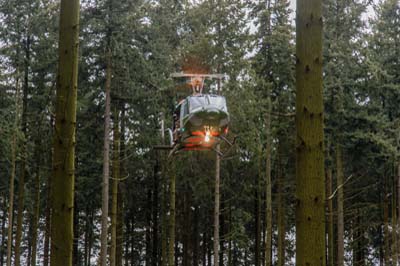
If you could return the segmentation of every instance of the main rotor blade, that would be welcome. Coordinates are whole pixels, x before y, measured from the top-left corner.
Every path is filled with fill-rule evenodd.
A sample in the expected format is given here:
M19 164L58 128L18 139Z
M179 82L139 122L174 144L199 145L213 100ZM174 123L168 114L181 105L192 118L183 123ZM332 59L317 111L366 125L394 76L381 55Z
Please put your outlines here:
M173 78L190 77L208 78L215 79L223 79L227 76L224 74L203 74L189 73L185 73L182 72L178 73L173 73L169 76Z

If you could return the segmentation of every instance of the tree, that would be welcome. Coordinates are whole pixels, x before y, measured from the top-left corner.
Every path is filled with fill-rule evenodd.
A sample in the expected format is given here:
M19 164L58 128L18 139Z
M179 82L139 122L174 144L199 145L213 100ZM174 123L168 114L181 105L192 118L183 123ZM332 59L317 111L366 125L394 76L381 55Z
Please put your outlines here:
M75 141L76 113L78 71L79 23L79 16L80 4L79 0L68 1L62 0L60 11L59 64L57 84L56 110L54 140L53 147L54 151L53 158L52 202L51 229L51 266L72 266L73 226L74 201Z
M118 201L120 201L118 194L118 188L120 176L120 162L119 158L120 148L120 143L119 120L119 110L115 106L114 110L113 141L113 169L112 196L111 219L111 239L110 266L116 266L117 262L117 220L119 219L117 211L118 207Z
M305 1L297 1L296 38L296 127L297 134L296 146L296 264L301 266L310 265L325 265L325 203L324 158L323 108L322 79L322 0L307 0Z
M219 225L220 207L220 170L221 172L220 165L220 155L216 154L215 175L215 182L214 186L215 190L214 194L215 200L214 205L215 203L214 210L214 244L214 265L219 265L218 260L219 262L219 231L220 223ZM220 149L219 144L216 149L218 152Z

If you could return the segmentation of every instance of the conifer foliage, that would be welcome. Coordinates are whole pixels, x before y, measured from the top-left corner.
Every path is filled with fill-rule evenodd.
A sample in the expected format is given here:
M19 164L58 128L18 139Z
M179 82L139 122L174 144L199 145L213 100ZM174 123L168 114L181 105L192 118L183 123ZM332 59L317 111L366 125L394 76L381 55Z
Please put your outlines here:
M95 265L230 265L398 265L400 258L400 79L400 4L398 0L365 1L361 0L303 0L295 2L288 0L206 0L194 1L172 0L69 0L0 0L0 265L42 265L46 266ZM227 74L222 83L205 82L206 91L226 96L231 121L228 138L236 143L227 155L216 160L215 152L184 152L173 157L152 147L170 142L166 129L172 127L174 106L187 95L181 92L181 82L171 79L170 74L186 68L198 69L199 65L209 72ZM229 148L221 142L220 151Z

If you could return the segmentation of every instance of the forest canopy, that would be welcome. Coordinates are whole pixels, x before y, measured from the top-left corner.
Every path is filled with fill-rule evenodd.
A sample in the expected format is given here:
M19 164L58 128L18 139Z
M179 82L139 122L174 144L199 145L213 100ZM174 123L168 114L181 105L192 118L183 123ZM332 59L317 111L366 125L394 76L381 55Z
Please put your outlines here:
M400 0L297 0L297 6L290 0L124 0L0 0L0 266L127 265L303 265L295 244L317 241L321 246L320 265L400 265ZM170 74L183 71L204 74L224 73L224 79L205 82L204 93L224 95L230 120L226 138L233 146L223 141L213 149L205 151L182 151L173 155L153 147L169 144L169 135L165 129L174 127L174 107L189 94L178 88L185 87L181 80L172 78ZM316 228L304 225L315 219L321 234L301 234Z

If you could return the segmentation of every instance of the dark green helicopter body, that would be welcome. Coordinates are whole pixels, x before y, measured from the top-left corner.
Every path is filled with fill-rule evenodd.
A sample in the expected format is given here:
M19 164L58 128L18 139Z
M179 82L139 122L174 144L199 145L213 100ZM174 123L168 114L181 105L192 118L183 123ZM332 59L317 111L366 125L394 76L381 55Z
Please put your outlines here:
M170 136L170 146L157 146L156 149L171 149L170 156L182 151L203 150L214 150L221 156L225 155L218 149L216 149L216 145L223 141L232 147L235 142L235 138L231 143L226 137L228 133L228 128L230 120L225 97L220 95L210 94L203 94L203 88L205 79L219 79L219 85L226 75L221 74L201 74L175 73L170 76L176 78L181 78L185 79L185 87L190 87L192 90L192 95L188 96L179 102L176 106L173 115L173 125L172 129L168 129Z
M179 120L175 129L174 128L176 145L180 145L180 149L191 150L206 150L214 147L219 141L221 137L225 137L228 132L228 125L230 120L225 97L219 95L205 94L195 95L189 96L180 102L175 109L175 118Z

